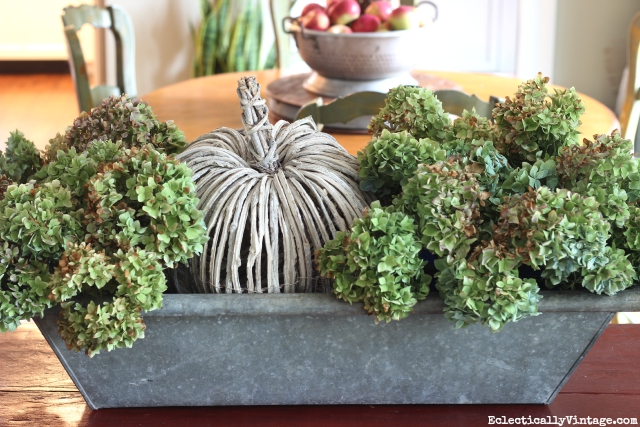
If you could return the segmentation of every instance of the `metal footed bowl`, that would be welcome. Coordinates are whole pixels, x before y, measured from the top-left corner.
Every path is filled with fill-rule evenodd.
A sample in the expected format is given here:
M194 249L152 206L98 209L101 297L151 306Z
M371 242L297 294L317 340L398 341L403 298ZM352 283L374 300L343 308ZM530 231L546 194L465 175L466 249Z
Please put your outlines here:
M310 68L325 78L358 81L365 81L385 79L407 74L411 70L415 68L420 56L416 53L426 46L428 27L423 27L412 30L366 33L336 34L305 29L293 22L289 28L289 32L294 36L300 55Z

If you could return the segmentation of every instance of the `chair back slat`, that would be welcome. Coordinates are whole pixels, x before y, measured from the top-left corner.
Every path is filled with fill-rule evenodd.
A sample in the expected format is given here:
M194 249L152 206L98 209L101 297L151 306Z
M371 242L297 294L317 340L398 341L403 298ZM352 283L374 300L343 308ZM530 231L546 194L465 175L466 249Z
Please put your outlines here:
M129 15L122 7L113 4L110 9L113 26L113 31L116 43L117 81L118 86L122 92L131 95L137 95L137 90L135 76L135 39L133 31L133 24Z
M64 28L66 38L70 69L71 74L74 84L78 104L80 111L89 111L93 105L93 101L87 68L79 39L78 38L76 29L73 25L69 25Z
M470 112L474 109L479 116L491 119L493 110L496 102L499 102L499 98L492 96L488 102L482 100L475 95L470 95L457 90L438 90L434 92L438 99L442 104L443 110L451 114L458 116L462 116L463 111L466 110Z
M88 111L99 104L107 95L126 93L132 96L137 94L135 75L135 40L133 26L131 19L124 9L116 5L105 8L84 4L79 6L68 6L63 9L62 20L66 37L71 74L73 79L80 111ZM87 23L95 28L108 29L113 32L116 43L116 78L117 86L106 86L91 88L86 63L77 33Z
M72 6L64 7L63 12L62 19L65 26L71 25L75 27L76 31L79 31L83 25L88 24L92 25L95 28L103 28L107 29L112 27L111 15L109 14L108 10L90 5L84 4L76 7Z

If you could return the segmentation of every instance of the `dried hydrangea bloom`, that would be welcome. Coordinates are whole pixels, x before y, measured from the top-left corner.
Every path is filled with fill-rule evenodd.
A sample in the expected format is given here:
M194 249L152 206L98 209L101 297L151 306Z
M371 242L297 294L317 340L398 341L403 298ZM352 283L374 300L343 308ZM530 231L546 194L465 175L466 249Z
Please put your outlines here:
M543 155L556 156L561 147L578 143L578 128L581 123L580 118L585 110L584 105L574 88L559 90L555 89L553 94L549 94L547 85L549 78L538 74L538 76L520 85L516 94L512 97L506 97L505 101L497 104L492 114L498 131L496 146L504 150L502 154L506 156L513 167L519 167L523 161L535 162L540 151Z
M125 95L121 96L112 96L103 100L99 106L94 108L89 112L83 112L66 131L65 142L68 147L75 147L78 152L84 151L93 140L102 140L121 141L125 149L146 144L150 144L156 148L169 154L181 151L186 144L183 132L176 127L172 121L159 122L149 106L139 99Z
M5 175L0 175L0 202L4 197L4 195L8 187L14 182Z
M390 90L383 107L377 115L372 118L368 128L370 132L376 137L380 136L385 129L391 132L408 131L415 139L429 138L439 142L449 139L451 132L450 128L451 122L448 114L443 109L442 104L431 90L415 86L405 86L401 85Z
M507 322L537 315L538 292L541 285L563 289L581 286L594 293L612 295L632 285L638 276L633 266L640 262L640 162L632 153L632 144L617 133L595 136L595 140L577 144L578 129L584 106L574 89L547 91L548 78L539 76L522 84L515 95L496 105L492 115L496 123L466 111L450 125L437 99L429 90L415 87L398 87L389 92L384 108L372 120L369 128L374 137L358 157L363 188L375 192L387 206L387 213L400 212L413 218L417 226L416 237L434 260L436 286L445 303L445 314L458 328L480 322L494 331L500 331ZM367 273L353 276L365 262L349 267L353 259L366 260L380 250L368 240L343 232L321 250L320 267L334 282L334 293L349 301L363 300ZM368 213L355 223L366 222Z
M11 132L9 138L6 143L6 149L4 155L0 150L0 175L4 175L14 181L22 183L27 182L30 177L38 171L41 166L40 152L35 146L33 142L25 138L23 132L17 131Z
M318 264L321 275L334 279L334 293L340 298L350 303L364 301L364 309L375 316L376 321L385 321L398 320L406 317L418 300L424 299L428 295L431 277L422 272L425 263L418 257L421 247L419 240L416 236L417 228L413 218L391 208L383 209L377 200L366 210L362 217L355 220L350 230L340 232L318 252Z
M123 149L122 142L97 141L88 145L86 152L77 153L75 147L58 153L56 160L46 165L36 176L39 181L8 187L0 205L0 330L13 329L21 319L27 319L41 312L53 303L60 303L62 310L59 330L68 347L77 351L83 349L91 356L103 350L131 346L134 340L143 336L142 312L160 308L166 284L163 269L184 261L200 251L207 238L190 171L187 166L148 145ZM98 295L112 295L114 299L86 304L78 295Z

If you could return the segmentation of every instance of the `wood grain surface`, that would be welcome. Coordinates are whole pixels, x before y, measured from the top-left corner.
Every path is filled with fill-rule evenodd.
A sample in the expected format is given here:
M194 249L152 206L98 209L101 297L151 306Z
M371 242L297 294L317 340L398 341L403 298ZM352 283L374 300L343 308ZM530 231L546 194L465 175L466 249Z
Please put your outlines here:
M565 417L570 416L607 418L640 417L640 325L610 325L599 339L552 404L546 405L372 405L294 406L160 408L104 409L96 411L90 410L34 324L25 322L17 331L0 335L0 426L205 426L342 426L346 427L409 426L486 426L490 416L501 417Z
M236 93L237 81L245 75L256 75L262 87L263 98L267 96L264 89L270 83L278 78L288 76L287 71L277 70L268 70L257 72L223 74L188 80L159 89L141 97L146 102L150 104L155 114L162 120L173 120L178 127L184 131L187 139L192 140L205 133L223 126L237 128L241 126L240 118L241 110ZM456 82L467 94L474 94L485 101L492 95L503 97L515 93L522 80L485 74L442 72L415 70L413 75L430 74ZM580 129L584 136L591 138L595 134L609 133L620 126L613 112L607 107L589 96L581 95L587 111L582 118L583 125ZM356 154L371 138L366 135L331 133L351 154ZM560 88L551 84L551 88Z

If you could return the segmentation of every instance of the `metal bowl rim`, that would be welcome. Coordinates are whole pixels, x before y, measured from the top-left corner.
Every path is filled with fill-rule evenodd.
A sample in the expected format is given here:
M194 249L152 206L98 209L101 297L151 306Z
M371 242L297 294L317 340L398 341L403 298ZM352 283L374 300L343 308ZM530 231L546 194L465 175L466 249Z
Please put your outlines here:
M399 38L417 33L421 31L425 31L428 27L420 27L415 29L380 32L372 32L350 33L347 34L343 33L335 34L337 33L329 33L325 31L321 31L305 29L304 32L307 36L332 38L350 38L354 39L361 38L365 39L369 38L373 39L380 38ZM301 33L300 28L293 24L289 30L293 33Z

